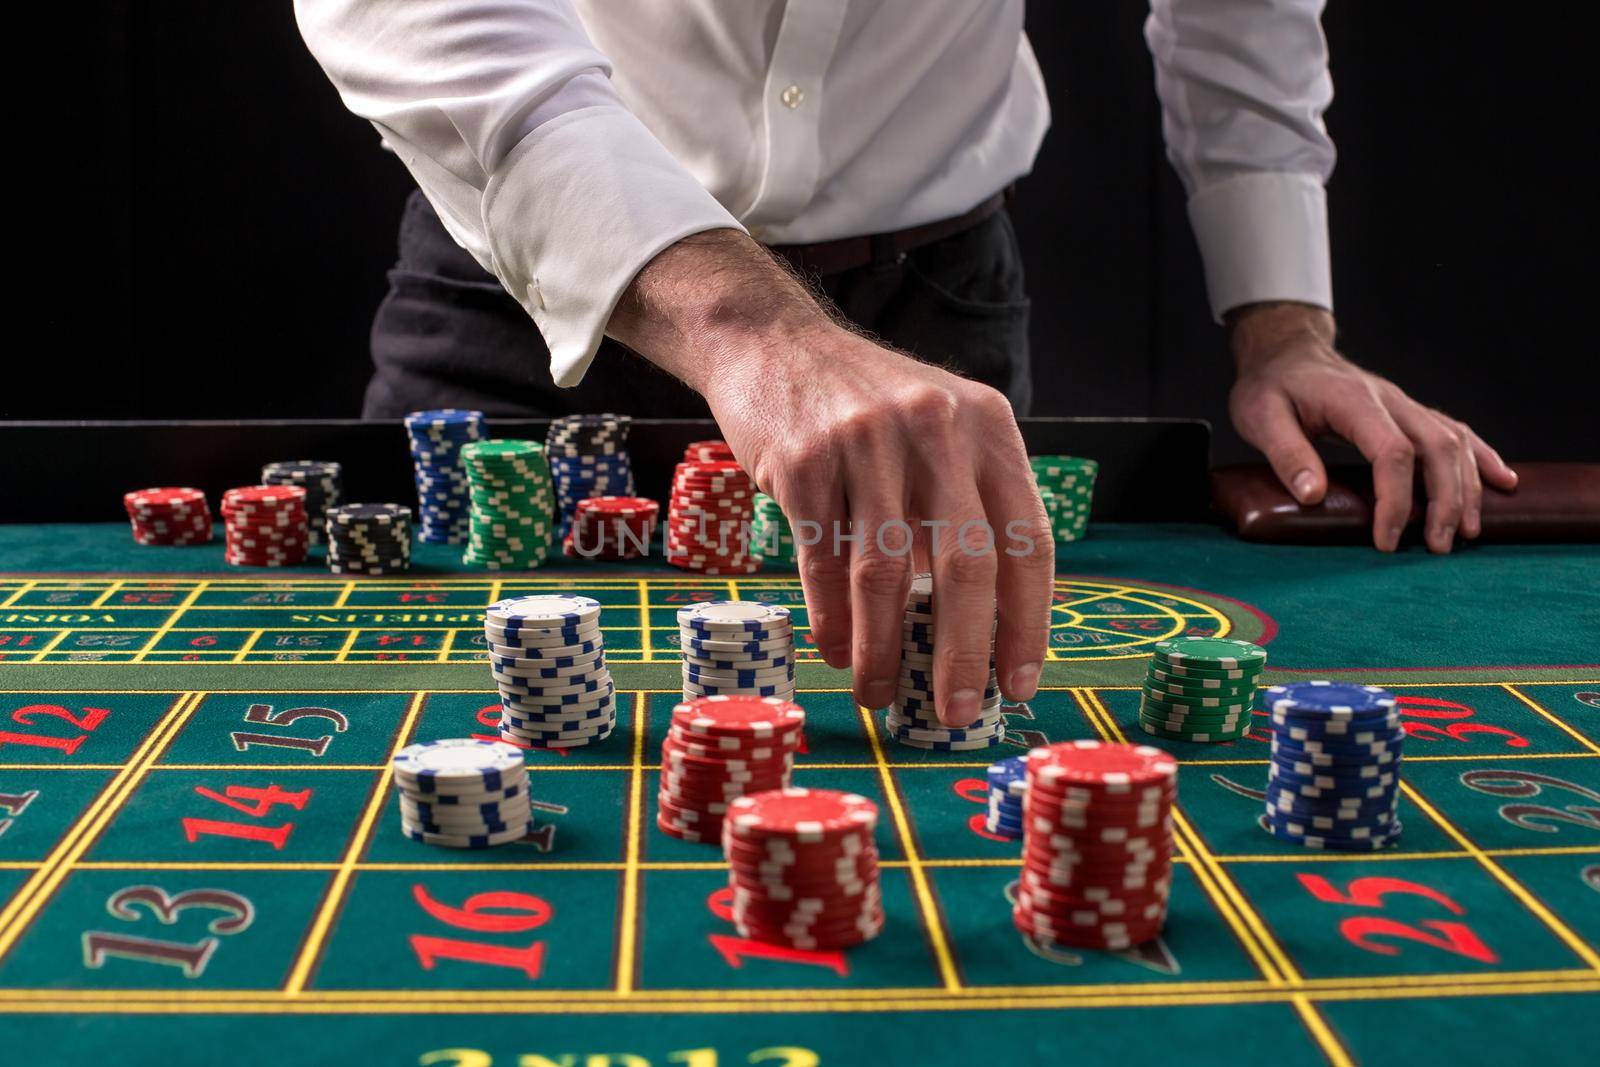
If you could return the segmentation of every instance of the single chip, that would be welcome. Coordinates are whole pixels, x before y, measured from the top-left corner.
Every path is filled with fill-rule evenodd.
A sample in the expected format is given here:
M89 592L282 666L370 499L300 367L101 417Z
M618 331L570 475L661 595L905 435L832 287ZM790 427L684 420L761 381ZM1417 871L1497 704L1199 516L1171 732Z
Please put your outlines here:
M1189 665L1219 669L1243 669L1263 667L1266 661L1266 650L1248 641L1225 638L1185 637L1157 642L1153 647L1157 656L1174 665Z

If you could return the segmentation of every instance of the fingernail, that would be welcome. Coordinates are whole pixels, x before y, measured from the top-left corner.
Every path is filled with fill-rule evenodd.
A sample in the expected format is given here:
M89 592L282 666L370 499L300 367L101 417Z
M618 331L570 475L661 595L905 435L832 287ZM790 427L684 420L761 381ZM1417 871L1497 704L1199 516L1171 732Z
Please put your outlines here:
M1442 543L1444 550L1448 551L1452 545L1456 534L1456 526L1452 525L1445 525L1439 532L1439 539Z
M1306 502L1314 491L1316 482L1314 473L1309 469L1303 469L1292 477L1292 489L1295 496L1301 502Z
M847 669L850 664L850 651L848 646L840 646L823 650L823 659L827 665L836 669Z
M1403 526L1393 526L1389 529L1388 536L1388 543L1391 551L1398 549L1403 533Z
M873 709L887 708L894 700L897 692L897 684L895 680L880 680L872 680L865 686L866 706Z
M980 693L973 689L962 689L951 694L945 708L945 721L952 727L963 727L976 719L980 709Z
M1013 669L1008 676L1007 694L1013 701L1025 701L1030 699L1036 694L1041 665L1037 663L1031 663Z

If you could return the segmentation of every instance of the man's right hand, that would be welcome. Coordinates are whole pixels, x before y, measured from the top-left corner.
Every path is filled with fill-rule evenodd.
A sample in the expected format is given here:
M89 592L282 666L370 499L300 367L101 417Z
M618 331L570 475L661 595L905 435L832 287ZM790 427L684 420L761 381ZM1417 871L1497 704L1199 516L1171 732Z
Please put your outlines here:
M855 699L867 708L887 707L896 694L904 607L917 553L903 550L907 528L915 530L935 576L935 686L940 721L957 728L977 718L987 680L991 625L998 600L995 659L1002 692L1009 700L1027 700L1036 692L1046 644L1054 570L1053 539L1013 413L1002 394L873 343L834 323L803 286L744 234L722 229L685 238L656 257L637 276L611 318L608 332L704 395L735 454L796 527L800 569L813 639L826 663L853 670ZM821 539L806 545L804 523L816 523ZM835 541L835 531L860 538Z

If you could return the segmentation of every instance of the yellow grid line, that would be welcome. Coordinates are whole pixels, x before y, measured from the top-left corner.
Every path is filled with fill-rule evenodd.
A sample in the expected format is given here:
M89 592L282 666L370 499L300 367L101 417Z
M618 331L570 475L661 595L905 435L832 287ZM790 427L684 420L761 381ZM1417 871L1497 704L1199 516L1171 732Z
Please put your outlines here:
M640 620L639 626L642 662L653 662L653 650L652 631L650 625L650 612L649 583L645 578L637 581L638 589Z
M25 581L4 600L0 602L0 609L8 608L14 605L20 598L39 584L39 579L30 579Z
M73 867L132 795L149 766L156 760L164 747L181 729L200 702L202 694L190 691L182 694L154 726L120 773L107 785L66 833L47 861L0 912L0 960L4 957L18 938L48 901Z
M131 662L141 663L145 662L145 658L173 628L175 624L209 584L205 581L201 581L190 591L182 602L174 608L171 616L164 624L155 630L147 644L137 652Z
M1402 780L1400 786L1405 795L1465 850L1497 881L1594 971L1600 972L1600 956L1512 876L1480 849L1458 828L1421 795L1409 782Z
M886 760L872 712L859 705L857 710L873 751L884 793L901 847L907 858L908 869L923 922L931 944L943 986L946 991L959 991L962 985L943 925L942 913L929 885L892 772Z
M337 597L330 607L334 609L341 609L345 608L348 602L349 598L355 590L358 584L356 580L352 579L344 581Z
M253 631L233 657L231 662L236 664L242 662L245 655L251 652L255 644L266 633L265 628L258 628Z
M378 817L387 798L393 771L392 761L379 774L359 823L303 945L284 988L284 993L293 997L301 994L324 944L334 917L343 905L347 887L353 878L355 863L365 848ZM426 692L416 692L398 731L390 753L390 760L407 744L426 697Z
M441 645L436 661L440 663L448 663L454 641L456 634L464 631L454 629L447 631L444 641Z
M1526 706L1561 730L1565 732L1594 755L1600 755L1600 746L1567 724L1509 683L1502 683L1501 687Z
M70 628L60 630L43 648L32 656L30 663L42 663L45 656L54 652L57 646L63 642L69 634L75 632Z
M640 858L642 845L641 814L645 801L643 794L643 744L648 722L648 702L644 693L635 691L633 710L634 726L626 824L626 858L623 864L622 891L616 960L615 991L624 996L634 993L634 975L636 964Z
M103 607L106 601L126 584L126 579L118 579L111 582L101 595L89 604L87 608L94 609Z
M1175 804L1172 813L1176 831L1193 857L1193 869L1197 874L1202 866L1218 891L1229 900L1260 946L1272 960L1273 967L1266 972L1270 978L1275 973L1291 986L1300 986L1304 980L1297 968L1273 936L1260 916L1223 867L1215 858L1179 806ZM1335 1067L1353 1067L1353 1060L1314 1003L1299 993L1289 1000L1316 1044ZM1127 739L1109 711L1092 692L1083 691L1083 696L1093 705L1114 739L1126 743ZM1207 890L1215 905L1219 900L1209 886Z

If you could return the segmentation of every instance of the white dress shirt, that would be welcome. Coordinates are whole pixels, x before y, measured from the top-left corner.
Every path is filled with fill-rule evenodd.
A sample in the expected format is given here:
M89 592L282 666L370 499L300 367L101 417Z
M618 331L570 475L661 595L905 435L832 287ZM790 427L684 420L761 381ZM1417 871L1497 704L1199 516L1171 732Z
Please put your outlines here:
M807 242L896 230L959 215L1029 171L1050 119L1045 87L1023 28L1023 0L296 0L301 33L352 111L368 119L407 166L451 233L529 312L550 348L554 381L569 386L583 378L622 290L653 256L685 235L741 225L768 244ZM1319 16L1324 0L1152 0L1146 35L1155 63L1169 154L1184 182L1215 314L1245 303L1281 298L1332 307L1324 189L1335 155L1320 118L1332 95Z

